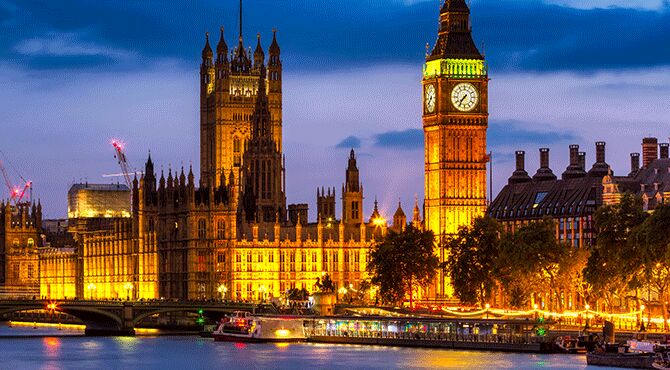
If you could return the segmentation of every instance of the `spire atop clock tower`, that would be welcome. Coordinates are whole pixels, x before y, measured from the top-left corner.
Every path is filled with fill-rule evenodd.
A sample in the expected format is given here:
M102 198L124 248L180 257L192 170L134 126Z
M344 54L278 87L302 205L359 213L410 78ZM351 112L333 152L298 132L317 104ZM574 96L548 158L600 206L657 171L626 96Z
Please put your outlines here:
M432 60L446 58L475 59L480 60L484 59L472 39L470 21L470 10L464 0L446 0L440 12L440 24L437 41L427 60Z

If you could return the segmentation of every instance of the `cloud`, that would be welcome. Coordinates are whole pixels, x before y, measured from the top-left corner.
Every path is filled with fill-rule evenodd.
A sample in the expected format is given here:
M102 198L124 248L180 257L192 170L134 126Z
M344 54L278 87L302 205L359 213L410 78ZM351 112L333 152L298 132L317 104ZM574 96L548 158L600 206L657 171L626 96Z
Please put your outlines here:
M668 0L591 0L587 1L581 0L545 0L547 3L576 8L581 9L608 8L646 9L649 10L661 10L668 7Z
M487 134L490 147L496 147L531 143L539 145L546 145L578 140L577 136L568 130L540 131L530 130L526 127L539 127L543 126L534 122L525 122L514 120L505 120L501 121L490 121Z
M348 136L348 137L339 142L335 147L337 148L344 149L349 149L353 148L355 149L360 148L361 144L361 139L355 136Z
M83 41L80 34L75 32L61 33L50 32L44 36L32 38L21 41L14 47L15 51L23 55L32 56L54 56L58 57L67 56L99 56L117 59L129 58L130 53L126 51L101 46L95 43Z
M602 8L625 5L624 0L597 0L594 7L578 6L587 2L574 0L553 0L552 4L539 0L482 0L472 3L473 31L476 44L483 45L492 71L532 70L541 71L569 70L582 71L667 65L670 58L670 49L659 46L670 44L670 5L660 0L636 0L627 8ZM290 8L282 1L260 0L245 7L244 35L247 44L254 44L253 35L260 30L265 48L270 41L272 27L277 27L286 70L317 71L395 64L421 65L424 58L424 44L436 41L438 9L434 1L403 0L383 1L342 0L337 2L292 1ZM17 43L42 37L50 32L66 34L86 30L89 37L81 52L131 51L144 60L172 59L197 67L206 29L215 32L223 23L229 47L234 46L237 24L237 5L233 2L194 1L185 7L177 2L162 3L160 9L150 2L108 2L77 0L66 0L57 3L27 2L17 5L9 12L0 7L0 57L34 68L54 68L40 55L27 56L12 48ZM115 58L114 63L136 68L146 68L144 64ZM68 62L54 57L55 67L62 68ZM24 45L23 50L34 50L36 45ZM37 50L50 49L47 45L39 44Z
M374 144L376 147L392 149L409 150L423 149L424 143L424 134L422 129L409 129L402 131L390 131L378 134L374 136Z

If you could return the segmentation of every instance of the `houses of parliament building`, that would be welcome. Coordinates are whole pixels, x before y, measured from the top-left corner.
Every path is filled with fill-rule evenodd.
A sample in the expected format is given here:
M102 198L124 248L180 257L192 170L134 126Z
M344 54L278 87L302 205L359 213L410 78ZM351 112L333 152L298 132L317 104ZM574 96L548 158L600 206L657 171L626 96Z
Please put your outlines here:
M4 229L3 247L18 234L18 245L32 239L37 252L24 256L40 274L23 273L37 295L53 299L71 298L194 299L217 297L231 299L261 299L279 296L291 288L313 290L318 279L328 274L337 287L357 289L366 276L369 248L390 229L403 230L408 221L399 203L391 225L378 211L376 201L372 216L363 215L364 195L355 151L349 152L337 206L335 187L317 189L315 222L310 223L307 204L286 204L285 160L282 145L282 58L275 32L266 54L259 35L254 50L245 46L241 28L235 47L226 44L223 28L214 51L207 34L200 69L200 175L197 181L192 168L157 173L149 154L142 177L133 179L130 189L123 185L75 184L68 195L67 228L40 238L40 228ZM449 0L441 7L439 35L432 51L427 54L423 72L423 123L425 134L425 202L422 210L416 201L410 222L417 227L427 227L440 238L455 233L458 227L485 213L486 176L487 76L485 61L472 41L469 9L463 0ZM435 297L448 297L448 280L442 275L428 294ZM8 204L5 219L29 218L34 216L11 216L15 207ZM446 258L444 251L438 251L442 260Z

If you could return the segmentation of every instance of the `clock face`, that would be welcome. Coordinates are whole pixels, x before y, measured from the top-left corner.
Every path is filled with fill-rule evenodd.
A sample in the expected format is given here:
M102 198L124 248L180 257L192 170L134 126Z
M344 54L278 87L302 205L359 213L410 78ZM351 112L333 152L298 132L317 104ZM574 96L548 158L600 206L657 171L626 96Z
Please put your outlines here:
M466 83L461 83L456 85L452 91L451 98L453 104L455 108L459 110L464 112L471 111L476 105L479 99L477 90L472 84Z
M428 113L434 113L435 110L436 96L435 86L432 84L430 84L426 86L425 93L425 108Z

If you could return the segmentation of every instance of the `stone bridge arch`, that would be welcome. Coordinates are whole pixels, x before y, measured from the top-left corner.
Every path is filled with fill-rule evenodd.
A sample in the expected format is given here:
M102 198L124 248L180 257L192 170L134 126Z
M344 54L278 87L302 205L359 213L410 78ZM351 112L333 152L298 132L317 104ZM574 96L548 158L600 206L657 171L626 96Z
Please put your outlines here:
M77 305L62 303L57 305L54 311L65 313L75 317L82 321L86 325L85 335L93 336L98 335L134 335L134 326L128 326L126 321L123 317L123 307L99 307L84 305ZM51 302L38 302L31 304L22 304L4 305L0 304L0 317L11 313L27 311L44 310L48 311L48 305Z
M177 312L192 313L198 314L201 309L203 312L203 316L215 322L227 314L230 314L236 310L223 308L215 309L208 307L199 308L195 307L171 307L169 308L161 308L142 310L136 310L133 320L133 325L136 326L143 320L149 317L158 314L173 313Z

